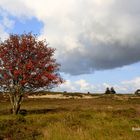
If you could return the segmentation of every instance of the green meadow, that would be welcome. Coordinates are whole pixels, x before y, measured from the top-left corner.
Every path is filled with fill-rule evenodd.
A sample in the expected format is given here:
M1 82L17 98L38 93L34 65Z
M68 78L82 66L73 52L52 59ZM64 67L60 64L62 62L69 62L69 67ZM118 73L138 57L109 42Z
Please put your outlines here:
M21 110L28 112L22 113L16 116L10 114L10 105L9 100L5 97L1 96L0 105L0 140L136 140L140 139L140 131L137 129L140 128L140 97L133 95L91 95L94 97L90 99L54 99L40 98L42 99L35 98L29 99L31 98L25 98L22 104ZM73 96L76 96L73 92ZM67 97L69 94L67 92ZM80 96L80 94L77 95Z

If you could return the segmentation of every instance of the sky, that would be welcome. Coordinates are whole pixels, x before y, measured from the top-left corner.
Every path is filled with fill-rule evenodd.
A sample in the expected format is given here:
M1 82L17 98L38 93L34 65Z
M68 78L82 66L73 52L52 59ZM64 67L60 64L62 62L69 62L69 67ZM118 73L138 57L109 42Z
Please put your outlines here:
M19 34L31 32L38 35L38 39L46 39L50 47L56 48L55 58L60 65L61 63L60 72L66 82L54 90L59 91L80 92L103 93L107 87L114 87L118 93L126 93L135 92L136 89L140 88L140 71L139 73L140 65L140 1L138 0L88 0L41 0L37 1L33 0L0 0L0 36L1 40L6 39L10 33L14 33Z

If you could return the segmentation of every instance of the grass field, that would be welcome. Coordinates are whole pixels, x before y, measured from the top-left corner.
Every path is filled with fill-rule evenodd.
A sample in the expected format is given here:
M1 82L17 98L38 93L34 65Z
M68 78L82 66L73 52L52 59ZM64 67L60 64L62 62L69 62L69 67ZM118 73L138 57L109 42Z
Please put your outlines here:
M21 109L27 109L27 115L20 115L16 116L10 115L10 105L7 99L1 98L0 103L0 140L61 140L136 140L140 139L140 131L132 131L132 128L140 128L140 98L133 95L96 95L95 98L89 99L24 99Z

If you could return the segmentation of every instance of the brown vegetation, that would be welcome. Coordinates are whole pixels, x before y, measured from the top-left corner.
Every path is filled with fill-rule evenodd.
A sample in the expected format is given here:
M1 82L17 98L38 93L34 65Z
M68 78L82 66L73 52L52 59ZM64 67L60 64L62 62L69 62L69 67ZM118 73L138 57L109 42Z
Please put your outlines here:
M33 99L25 98L23 105L21 109L27 111L27 114L24 114L16 116L10 115L10 107L9 103L5 97L1 97L0 104L0 139L6 138L12 140L22 139L27 140L74 140L72 139L79 140L121 140L125 139L130 140L134 140L140 137L140 131L132 131L133 126L135 128L140 127L140 97L133 95L113 95L91 95L97 98L85 99L57 99L37 98Z

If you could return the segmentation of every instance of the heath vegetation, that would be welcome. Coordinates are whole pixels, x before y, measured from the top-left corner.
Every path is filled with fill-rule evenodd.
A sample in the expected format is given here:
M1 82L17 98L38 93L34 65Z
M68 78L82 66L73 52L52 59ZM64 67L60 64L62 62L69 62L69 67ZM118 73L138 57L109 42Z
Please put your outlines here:
M0 105L0 139L4 139L15 140L19 139L30 140L126 140L124 139L131 140L135 140L140 137L140 131L134 131L133 128L140 128L140 100L139 96L133 95L96 95L96 98L86 99L36 99L32 98L32 99L25 98L22 106L20 110L26 110L26 113L21 114L17 115L11 115L10 112L11 107L9 103L8 98L1 96Z

